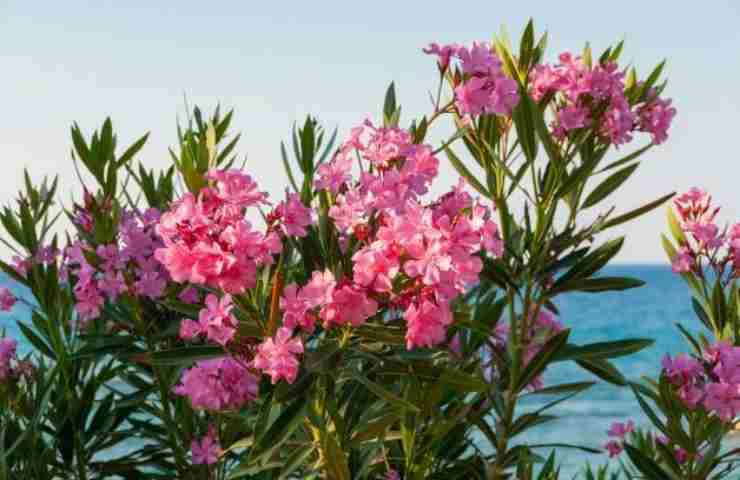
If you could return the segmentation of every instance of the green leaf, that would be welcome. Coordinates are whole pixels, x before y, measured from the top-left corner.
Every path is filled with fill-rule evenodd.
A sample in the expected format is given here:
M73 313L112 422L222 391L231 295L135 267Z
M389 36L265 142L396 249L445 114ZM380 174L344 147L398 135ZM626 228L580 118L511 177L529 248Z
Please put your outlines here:
M575 281L568 284L568 292L573 290L592 293L596 293L608 291L622 291L643 286L645 282L641 280L625 277L600 277L596 278L588 278ZM561 293L567 290L559 290L556 292Z
M576 363L582 368L586 370L609 383L620 386L624 386L627 385L627 380L611 363L606 360L600 359L588 359L586 360L576 360Z
M285 460L285 464L280 471L278 480L286 480L300 467L305 463L314 450L312 445L299 447Z
M585 391L595 385L595 382L574 382L572 383L561 384L547 387L529 393L526 395L553 395Z
M597 342L581 346L569 344L564 347L557 356L554 361L580 360L601 359L608 359L631 355L653 345L654 340L650 339L627 339L607 342Z
M153 365L181 365L190 363L196 360L200 360L205 359L223 356L225 355L224 350L219 346L209 345L203 346L191 346L159 351L151 353L151 360Z
M283 444L305 419L305 408L307 399L304 397L297 400L282 410L280 414L265 432L256 439L254 447L250 452L250 459L258 460L262 458L269 458L273 452Z
M418 413L420 410L417 406L399 397L393 393L387 390L383 387L361 375L352 375L352 378L363 385L379 397L404 410L410 410Z
M397 102L396 97L395 86L392 81L387 89L384 102L383 111L385 122L388 124L392 124L392 120L396 113L397 109Z
M663 204L674 196L676 192L672 192L656 200L631 211L611 219L602 224L600 228L601 231L627 222L649 212Z
M636 448L626 443L624 446L627 453L634 466L650 480L671 480L670 476L657 464L652 459L648 457Z
M538 376L566 345L571 330L566 329L558 333L549 339L542 347L539 351L526 365L518 379L516 385L516 392L520 391L532 382Z
M679 245L683 245L687 244L687 240L678 220L672 208L667 208L667 217L669 228L674 239Z
M52 359L57 359L56 354L48 344L35 332L29 327L22 322L17 322L18 326L26 338L35 348L48 357Z
M551 289L552 292L566 291L572 282L577 281L590 276L597 272L611 260L621 249L624 241L624 237L619 237L603 244L581 259L570 269L555 281Z
M445 152L451 164L457 171L473 188L486 197L490 199L491 195L488 191L457 156L451 149L445 147Z
M631 176L640 163L635 163L615 172L598 185L586 198L582 205L582 208L588 208L595 205L604 199L616 190Z

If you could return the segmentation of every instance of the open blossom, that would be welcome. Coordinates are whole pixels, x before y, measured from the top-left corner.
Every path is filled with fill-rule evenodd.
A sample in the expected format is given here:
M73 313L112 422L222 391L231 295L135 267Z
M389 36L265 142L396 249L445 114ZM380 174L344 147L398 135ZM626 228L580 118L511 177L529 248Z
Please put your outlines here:
M207 178L215 181L215 193L217 197L224 202L237 208L241 209L265 203L267 197L266 193L259 191L257 183L251 177L236 169L226 170L212 169L207 173Z
M217 411L238 409L256 398L258 394L258 378L247 369L246 364L229 357L205 360L197 362L194 366L183 373L180 384L175 387L174 392L179 395L187 396L194 408Z
M199 302L199 294L197 289L191 286L189 286L182 290L178 296L178 299L183 302L189 304L195 304Z
M231 312L233 308L231 297L230 295L224 295L220 300L214 294L210 294L206 297L205 306L199 313L199 317L197 322L188 319L182 320L180 331L180 337L184 339L191 339L197 336L202 335L213 341L222 345L225 345L233 339L236 333L237 322Z
M662 144L668 137L668 130L677 112L675 108L671 104L671 99L664 99L656 98L638 110L639 123L640 129L651 134L655 144Z
M268 338L261 343L257 348L257 352L252 363L253 368L257 369L270 376L273 384L275 384L281 379L285 379L287 382L292 384L296 379L299 367L298 355L302 354L304 349L300 338L296 337L292 339L292 333L290 329L284 327L279 329L273 338Z
M711 383L706 386L706 396L704 400L704 404L707 409L715 413L724 421L730 421L734 419L740 411L740 385L727 383Z
M217 463L222 451L214 425L210 425L207 435L199 439L193 439L191 445L192 463L195 465L201 464L210 465Z
M686 273L691 271L694 267L695 262L692 250L684 246L680 247L675 258L671 261L672 271L675 273Z
M451 310L449 305L443 302L436 303L430 300L422 300L419 305L411 304L403 315L407 323L406 344L408 350L418 347L424 347L429 348L442 343L445 339L447 327L452 324L453 318Z
M611 437L615 437L623 439L627 436L626 435L634 431L634 422L631 420L625 423L617 422L613 423L607 433Z
M299 195L295 193L290 193L285 201L278 204L271 217L278 221L284 233L289 236L302 237L306 236L307 232L306 227L312 224L311 210L304 205L301 200Z
M356 286L346 285L342 287L334 289L331 303L323 307L320 312L320 316L324 321L325 328L335 324L336 325L350 324L354 326L358 326L365 322L368 318L375 314L378 308L377 302L367 296L366 292Z
M4 287L0 287L0 311L10 311L15 304L17 300L13 294L8 288Z
M314 183L316 190L327 190L333 193L339 192L340 188L346 184L351 180L352 157L348 154L344 152L339 152L331 161L321 164L317 169L317 178Z
M446 70L449 65L451 57L456 54L460 47L456 44L442 45L435 43L430 43L428 47L423 49L424 53L437 56L439 65L441 70Z
M667 355L663 359L662 364L665 374L671 382L678 386L682 386L692 381L703 373L703 369L700 363L696 360L685 354L680 354L673 358Z

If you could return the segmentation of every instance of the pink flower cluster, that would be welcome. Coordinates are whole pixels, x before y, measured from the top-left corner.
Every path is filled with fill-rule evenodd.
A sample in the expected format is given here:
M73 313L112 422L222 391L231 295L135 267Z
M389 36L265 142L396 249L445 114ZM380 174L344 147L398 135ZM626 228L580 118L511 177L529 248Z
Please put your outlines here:
M233 308L231 296L228 294L224 295L220 300L213 294L208 294L205 303L205 308L201 309L199 313L199 317L197 322L189 319L185 319L181 322L179 335L181 339L190 340L201 335L223 346L230 342L234 338L237 328L237 321L234 317L231 312Z
M17 299L10 290L6 287L0 287L0 311L6 312L11 310L17 301Z
M525 365L529 363L541 350L544 345L555 335L564 329L563 324L559 321L549 312L545 310L540 310L528 326L527 345L523 360ZM510 330L510 326L504 323L497 324L491 339L491 345L497 349L505 349L509 338ZM544 383L541 375L532 380L528 387L532 390L538 390L544 387ZM492 364L489 364L487 368L489 377L493 374L490 371Z
M571 132L586 127L594 127L607 140L616 145L624 144L632 140L633 131L642 131L650 133L654 143L659 144L667 139L667 132L676 113L669 100L660 99L652 91L647 101L633 108L625 94L624 73L618 70L617 64L612 62L590 66L580 57L575 57L566 51L559 56L559 64L538 64L531 72L529 81L531 97L537 102L555 96L556 118L553 124L553 134L562 139Z
M613 423L607 434L611 439L605 444L604 448L608 451L610 458L617 456L623 451L624 446L624 441L626 440L626 436L634 431L634 424L631 420L626 423L621 423L617 422Z
M206 465L211 465L217 463L220 455L222 454L222 449L219 442L216 430L215 425L210 425L207 434L201 438L192 440L191 445L192 463L195 465L201 464Z
M65 277L71 276L75 279L73 291L75 296L78 318L82 325L98 317L106 299L114 303L121 294L135 295L155 300L163 295L169 279L169 275L154 257L154 251L163 245L155 230L161 216L156 209L150 209L142 213L128 211L123 213L119 226L116 241L93 249L80 239L66 248L61 271Z
M424 49L424 53L437 55L441 72L446 70L452 58L458 59L464 77L462 82L454 88L456 107L461 114L474 116L484 114L510 115L513 109L519 103L519 96L517 83L503 72L502 63L489 44L484 42L475 42L469 47L450 45L441 46L435 43Z
M183 373L180 384L175 387L174 392L179 395L187 396L194 408L205 409L213 411L234 410L239 408L258 397L258 378L248 370L245 364L231 357L206 360L198 362L191 368Z
M212 183L197 194L187 193L172 204L170 210L163 214L156 230L165 244L155 251L155 258L164 265L174 281L205 285L233 294L241 293L255 285L257 265L273 263L272 255L281 251L283 245L275 232L262 233L253 229L250 223L244 218L246 209L266 202L266 194L259 191L251 177L236 170L211 170L207 177Z
M736 347L720 342L708 348L702 359L693 358L686 355L680 355L674 358L666 357L663 362L663 374L677 389L678 396L688 409L704 408L707 412L715 414L723 421L728 422L733 420L740 412L740 347Z
M359 326L376 313L378 306L377 302L368 296L368 290L364 287L345 281L338 283L331 272L327 270L323 272L313 272L312 279L300 290L296 284L287 285L280 300L280 307L284 313L283 326L291 330L300 327L308 332L312 332L317 318L321 319L325 328L348 324Z
M675 273L683 273L697 271L701 268L702 260L706 260L711 267L720 275L725 272L726 267L730 267L729 272L733 278L740 276L740 222L729 228L721 229L714 220L721 207L712 206L711 196L701 189L693 186L693 188L674 199L674 206L678 215L680 226L687 237L687 241L679 246L677 254L672 260L672 268Z
M428 145L414 145L408 132L395 128L377 128L368 121L354 130L332 161L320 167L316 186L336 194L335 203L328 212L345 240L345 245L352 243L353 268L351 281L342 279L335 283L333 276L321 290L313 286L324 273L315 273L310 284L300 289L296 286L288 286L282 301L285 327L293 329L296 325L311 331L316 318L322 318L325 327L347 323L359 325L381 307L400 310L407 324L407 348L432 347L445 341L447 328L453 321L450 303L478 280L482 265L481 254L501 255L504 247L496 225L491 219L491 212L467 193L462 182L450 192L431 204L425 205L419 200L437 176L439 162ZM361 172L359 181L353 183L352 158L356 155L369 166Z

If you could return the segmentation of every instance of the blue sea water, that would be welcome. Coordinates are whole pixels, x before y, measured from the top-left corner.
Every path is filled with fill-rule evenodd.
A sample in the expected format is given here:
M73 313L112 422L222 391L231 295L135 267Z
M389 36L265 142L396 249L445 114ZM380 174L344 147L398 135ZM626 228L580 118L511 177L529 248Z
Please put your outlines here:
M561 321L572 330L571 341L581 343L639 337L655 339L653 346L635 355L615 360L615 364L629 379L638 379L643 375L652 375L658 372L661 358L667 353L673 354L690 349L674 324L679 323L692 332L700 331L702 327L693 314L688 293L683 281L666 266L625 265L608 267L603 274L613 276L631 276L647 282L644 287L627 291L596 294L575 293L562 295L556 303L561 312ZM639 424L647 424L629 389L600 384L590 390L556 407L553 411L562 418L540 427L522 436L519 440L537 444L570 443L597 447L605 443L607 429L612 422L633 419ZM564 363L549 369L544 376L547 385L594 379L591 375L581 370L575 365ZM564 472L574 475L587 460L597 465L606 461L605 457L569 450L559 452ZM15 320L24 318L29 312L19 305L9 314L0 314L0 330L6 329L8 335L21 339ZM28 351L28 345L20 344L21 351ZM536 406L531 404L524 408ZM23 293L11 285L19 293Z

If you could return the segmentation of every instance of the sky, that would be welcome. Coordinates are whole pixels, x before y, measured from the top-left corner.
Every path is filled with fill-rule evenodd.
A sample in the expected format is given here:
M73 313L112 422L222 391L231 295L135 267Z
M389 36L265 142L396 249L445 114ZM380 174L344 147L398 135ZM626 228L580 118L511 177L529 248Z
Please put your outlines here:
M665 95L672 97L678 112L667 143L647 153L635 177L606 204L629 210L671 191L700 186L712 192L716 201L723 205L722 220L740 219L740 193L737 149L740 97L740 2L712 0L701 2L625 0L619 2L571 1L457 1L290 2L282 1L200 2L102 1L29 2L0 0L0 149L0 203L8 204L21 184L23 168L29 168L34 179L59 173L62 185L60 200L68 202L71 193L78 190L70 158L69 126L76 121L88 134L110 115L122 146L151 131L150 139L139 158L151 167L168 165L167 148L176 141L176 120L185 114L184 99L208 109L218 104L235 109L234 129L241 132L240 152L247 155L247 169L274 198L287 184L279 159L279 142L288 138L292 124L311 114L330 130L338 126L341 135L370 115L377 119L384 91L391 80L396 83L404 121L429 113L428 91L437 88L434 60L420 52L430 41L466 43L489 39L505 25L515 39L531 16L539 31L549 31L548 60L565 50L579 51L587 40L597 53L622 38L626 43L622 59L644 72L666 57L669 82ZM664 262L658 234L666 230L663 210L637 220L621 232L628 238L619 262ZM446 164L439 182L445 187L455 180Z

